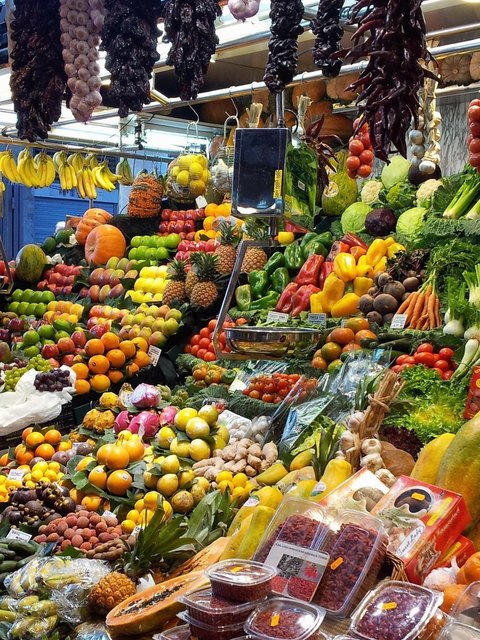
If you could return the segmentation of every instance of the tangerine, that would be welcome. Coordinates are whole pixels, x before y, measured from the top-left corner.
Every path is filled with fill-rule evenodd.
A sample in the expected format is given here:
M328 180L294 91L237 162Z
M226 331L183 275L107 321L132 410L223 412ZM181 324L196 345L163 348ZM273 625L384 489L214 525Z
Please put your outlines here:
M106 463L106 458L111 449L116 446L112 443L108 443L99 447L99 448L96 453L96 457L98 462L103 465L107 464Z
M28 451L25 447L24 445L20 445L21 447L22 448L17 451L16 450L15 456L16 462L19 464L29 464L34 457L34 453L32 451Z
M126 494L131 485L133 480L131 475L127 471L123 470L115 470L108 476L107 483L107 490L111 493L115 495L122 496Z
M33 427L31 426L26 428L25 428L22 433L22 438L25 442L26 437L33 431Z
M122 371L121 371L114 369L110 369L108 372L108 377L113 384L117 384L123 381L124 377L125 377Z
M217 207L215 214L216 217L227 217L231 215L231 203L223 203Z
M90 472L88 476L88 481L94 486L98 488L105 489L107 481L107 474L103 466L100 465L93 468Z
M133 363L137 365L139 368L143 368L149 365L150 363L150 356L146 353L143 351L138 351L137 354L133 360Z
M78 381L79 380L87 380L89 375L89 369L87 365L82 362L77 362L79 363L74 363L71 368L75 373Z
M97 392L103 392L110 388L110 380L107 375L101 374L97 374L91 378L90 383L93 390Z
M117 348L111 350L107 353L107 357L109 361L111 366L116 368L120 368L124 365L126 361L126 357L122 350Z
M206 217L215 216L218 205L214 203L210 203L205 207L204 212Z
M72 447L72 442L69 440L64 441L60 442L57 448L58 451L67 451L71 449Z
M111 332L107 332L101 336L101 340L104 346L106 351L109 351L114 349L118 349L120 344L120 339L115 333Z
M105 351L105 348L103 343L100 339L94 338L88 341L85 345L84 350L88 357L91 357L97 355L103 355Z
M213 225L215 224L216 220L217 219L213 216L208 216L204 219L203 223L203 227L205 231L209 231L213 229Z
M107 357L101 355L97 355L90 358L88 362L88 366L91 372L98 374L104 374L108 371L110 367L110 363Z
M62 438L62 434L56 429L51 429L46 432L45 437L45 442L54 446L58 445L61 442Z
M40 444L35 450L35 457L40 457L44 459L45 460L50 460L55 453L55 449L54 448L51 444L45 443L44 444Z
M355 338L355 335L352 329L338 327L333 330L327 337L327 343L336 343L342 346L344 346L351 342L353 342Z
M25 441L27 447L31 449L34 449L45 442L45 438L42 433L34 431L28 435Z
M129 461L134 462L138 461L142 459L144 454L144 447L142 441L138 438L132 438L123 442L122 446L127 452L129 456Z
M148 342L143 338L139 336L135 337L132 341L140 351L147 352L148 350Z
M10 461L7 452L0 457L0 466L2 467L7 465Z
M86 456L80 460L76 466L75 470L78 471L82 471L86 469L86 467L91 463L89 462L95 461L95 458L91 456Z
M463 570L465 578L467 583L471 583L480 579L480 552L476 552L469 557L463 566Z
M123 352L126 357L127 358L131 358L135 356L136 352L136 347L134 343L130 340L126 340L122 342L121 342L119 346L119 349Z
M86 495L82 500L80 505L89 511L97 511L102 503L102 497L95 495Z
M133 362L127 366L127 376L129 377L131 377L140 370L137 364Z
M108 452L106 456L106 464L109 469L118 470L125 469L128 465L130 461L128 450L124 446L116 444Z
M75 389L76 393L80 395L84 394L89 393L89 392L91 388L90 384L87 380L81 379L77 379L75 383Z

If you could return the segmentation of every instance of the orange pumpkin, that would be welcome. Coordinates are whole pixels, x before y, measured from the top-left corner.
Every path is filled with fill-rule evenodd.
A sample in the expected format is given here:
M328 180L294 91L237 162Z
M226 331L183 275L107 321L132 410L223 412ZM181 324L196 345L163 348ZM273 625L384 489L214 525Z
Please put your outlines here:
M92 230L96 227L102 224L101 222L93 219L82 218L77 227L75 235L76 239L81 245L85 245L87 237Z
M107 211L100 208L90 208L85 212L83 217L88 219L92 219L100 221L102 223L108 223L113 216Z
M85 245L85 257L90 264L105 265L110 258L114 257L123 258L126 248L126 241L121 231L112 225L102 224L94 228L88 235Z
M127 212L129 216L141 218L149 218L160 214L163 191L163 185L161 180L156 176L143 170L134 180L130 193Z

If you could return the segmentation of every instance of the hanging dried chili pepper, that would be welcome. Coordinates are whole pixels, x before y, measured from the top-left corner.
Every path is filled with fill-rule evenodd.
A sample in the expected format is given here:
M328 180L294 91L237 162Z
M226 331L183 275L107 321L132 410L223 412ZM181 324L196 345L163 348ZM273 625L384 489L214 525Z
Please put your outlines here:
M271 36L269 42L269 56L264 78L264 82L272 93L280 93L292 80L295 74L298 58L298 38L303 32L302 21L304 10L301 0L272 0L270 13L271 23Z
M344 0L320 0L316 18L313 22L312 30L316 38L314 46L313 56L316 66L320 68L324 76L331 77L337 77L341 68L341 60L332 58L333 54L340 50L340 44L344 31L340 24L340 15L344 4Z
M305 134L301 138L317 155L318 162L317 181L317 185L320 197L329 181L326 166L335 173L335 165L331 162L336 160L335 154L332 148L326 141L327 139L331 143L337 143L341 145L341 141L339 137L334 135L322 135L321 131L325 118L324 114L316 121L307 127Z

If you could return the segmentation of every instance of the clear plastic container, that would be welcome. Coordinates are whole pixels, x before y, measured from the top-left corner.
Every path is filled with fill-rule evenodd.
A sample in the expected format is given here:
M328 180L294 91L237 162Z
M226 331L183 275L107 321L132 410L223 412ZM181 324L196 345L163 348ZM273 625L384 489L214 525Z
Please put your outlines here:
M439 637L439 640L480 640L480 629L454 621L452 621L444 627Z
M442 594L417 585L396 581L386 581L381 583L365 597L352 616L350 632L359 637L368 640L410 640L421 635L434 615L442 600Z
M480 629L480 581L475 581L468 585L461 596L457 600L450 615L458 622L479 629Z
M199 640L232 640L240 636L244 633L243 627L243 623L237 624L213 626L191 618L186 612L177 613L177 617L188 624L190 628L190 634Z
M215 564L205 571L210 580L212 593L220 597L241 602L247 602L258 601L272 594L272 578L278 573L274 568L253 561L229 559Z
M155 634L152 638L152 640L190 640L191 633L190 632L190 628L188 624L184 624L179 626L173 627L158 634Z
M243 624L260 601L241 603L232 601L218 596L212 593L212 589L209 587L193 590L177 599L185 605L188 615L193 619L211 625L220 625Z
M314 639L325 616L325 611L315 606L292 599L281 597L273 597L257 607L249 618L244 627L247 634L267 640L273 639L292 640L301 640Z
M330 556L327 567L312 601L326 610L327 614L340 618L347 618L363 597L374 585L386 554L388 543L388 538L382 523L378 518L354 510L345 510L338 515L335 525L338 529L335 535L335 542L330 552Z

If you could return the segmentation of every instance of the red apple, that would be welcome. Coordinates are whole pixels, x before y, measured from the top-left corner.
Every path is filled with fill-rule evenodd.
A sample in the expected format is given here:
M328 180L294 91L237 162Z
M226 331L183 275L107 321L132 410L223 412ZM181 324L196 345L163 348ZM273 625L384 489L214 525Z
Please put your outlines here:
M60 364L59 361L54 358L49 358L49 362L53 369L54 368L60 368Z
M79 297L82 298L86 298L89 294L89 288L85 286L81 288L79 292Z
M63 294L68 295L72 292L72 285L66 285L68 286L64 286L62 292Z
M103 267L98 267L91 272L90 277L90 284L94 285L99 284L99 280L101 276L105 270Z
M41 291L45 290L48 286L48 284L47 280L41 280L37 285L37 289Z
M195 231L195 221L193 220L186 220L184 223L184 225L183 229L185 233L190 233Z
M94 302L98 302L99 300L100 286L98 285L94 285L90 287L89 291L89 295L93 303Z
M67 354L66 356L65 354L61 360L61 364L65 366L71 367L74 363L75 355L73 354Z
M75 344L71 338L61 338L58 342L57 344L59 353L64 354L72 353L74 350L76 345Z
M161 222L159 226L159 231L162 235L163 234L167 233L168 226L168 222Z
M110 296L111 288L109 284L104 284L101 288L99 292L99 301L103 303L106 299L106 298Z
M55 344L47 344L42 347L41 354L44 359L56 358L59 354L59 349L57 345Z
M103 335L109 330L109 326L107 322L106 324L98 324L90 329L90 332L94 337L99 338Z
M76 347L82 347L86 344L87 340L87 338L84 332L80 330L76 330L78 331L73 332L71 336L71 338L74 343Z

